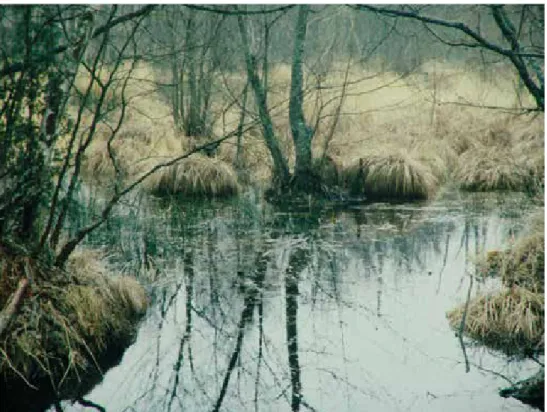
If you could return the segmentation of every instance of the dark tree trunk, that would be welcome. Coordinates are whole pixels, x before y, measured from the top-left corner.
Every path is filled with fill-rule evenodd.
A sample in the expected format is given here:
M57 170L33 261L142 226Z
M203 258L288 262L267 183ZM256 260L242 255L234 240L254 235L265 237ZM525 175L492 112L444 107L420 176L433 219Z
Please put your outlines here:
M238 22L244 50L248 80L254 93L256 102L263 131L263 135L274 164L274 178L273 187L282 187L287 185L290 176L287 162L282 152L274 133L273 124L267 107L265 90L257 74L257 67L255 59L251 53L245 25L241 16L238 16Z
M321 187L319 178L314 173L312 167L312 154L311 147L313 135L313 131L306 123L303 111L303 82L302 65L306 35L307 19L309 12L309 5L301 5L298 12L297 21L295 28L296 34L294 46L291 75L290 101L289 104L289 117L296 156L294 174L291 183L291 189L300 192L308 193L319 192Z

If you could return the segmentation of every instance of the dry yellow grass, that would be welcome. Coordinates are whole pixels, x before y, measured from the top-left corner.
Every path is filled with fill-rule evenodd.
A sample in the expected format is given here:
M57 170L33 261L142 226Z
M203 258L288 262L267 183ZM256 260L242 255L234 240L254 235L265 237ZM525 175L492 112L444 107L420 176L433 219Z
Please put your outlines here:
M111 136L110 127L115 127L115 117L100 125L92 142L86 153L82 169L83 174L86 179L104 184L112 184L117 177L124 181L135 179L156 165L170 160L185 153L195 146L194 140L180 134L175 128L169 107L154 86L155 76L162 75L154 72L148 65L140 64L133 73L125 91L129 104L126 110L125 123L111 143L111 153L109 153L107 144ZM143 189L158 193L180 193L186 196L229 196L237 193L239 189L237 178L232 166L223 161L196 154L178 164L160 170L144 182ZM84 73L79 75L77 85L80 90L89 79ZM123 79L129 68L124 66L116 77ZM244 167L250 165L247 161L251 156L247 155L242 157ZM112 153L119 171L118 176L111 158ZM120 80L113 89L113 93L119 91ZM91 119L85 118L84 123L89 124Z
M178 194L191 197L222 197L234 195L239 192L239 185L236 173L232 166L225 162L216 158L212 158L199 154L195 154L172 166L161 170L143 182L143 188L155 194L162 195Z
M456 174L456 178L463 189L478 191L502 190L519 191L529 191L532 185L540 186L544 178L544 136L543 115L499 116L495 116L496 123L486 122L476 134L474 140L470 140L461 147L463 140L459 141L460 149L463 153L459 159Z
M394 146L405 149L411 146L418 152L412 157L429 167L438 181L444 182L456 168L459 155L485 147L501 147L524 167L543 179L543 119L538 116L518 116L479 108L485 106L518 107L514 88L517 75L508 66L494 65L487 71L440 61L426 62L416 73L405 76L390 72L379 72L354 64L350 65L347 77L348 83L338 121L331 136L331 130L340 100L341 88L346 76L346 63L338 64L318 81L318 77L306 70L304 113L309 124L317 125L312 150L315 156L322 155L324 148L328 146L327 155L341 165L369 155L371 150ZM168 155L148 149L161 140L179 140L179 147L191 147L189 138L175 134L169 106L153 87L152 80L160 78L165 81L165 74L153 70L143 63L137 67L126 93L132 98L128 112L128 128L148 135L147 150L137 150L142 158ZM290 66L282 64L271 66L268 103L276 134L290 167L294 167L294 150L288 118L288 101L290 85ZM244 146L240 162L248 183L265 186L271 177L272 160L262 139L260 125L244 134ZM212 98L212 109L218 113L223 112L212 125L213 134L220 136L235 129L239 120L239 109L236 104L226 111L222 110L233 102L233 97L240 94L245 84L245 76L240 73L223 75L223 85ZM505 167L486 150L481 152L489 169L492 164L502 176L500 185L512 185L512 179L505 177L510 166ZM109 160L105 154L104 139L90 148L97 151L97 162L89 161L90 169L103 173L107 168L101 166ZM235 161L235 138L219 147L218 157L230 164ZM134 145L126 139L120 139L119 148L120 158L126 153L133 158ZM247 122L257 118L253 95L249 92L247 104L248 113ZM488 181L483 187L497 186L496 178L485 173ZM524 94L522 106L531 106L532 100ZM459 167L461 173L465 170L472 174L472 165ZM467 187L472 187L474 183L463 183ZM480 178L482 172L473 173ZM474 164L483 162L478 158Z
M520 164L534 177L543 182L545 174L545 168L544 164L545 160L544 121L544 114L533 116L523 116L519 118L513 123L511 132L513 141L512 148L512 153Z
M243 182L265 188L271 183L273 163L270 153L259 131L252 130L242 136L242 143L239 161L240 167L240 176ZM233 164L236 168L237 160L237 141L235 140L227 142L219 147L218 158L229 164Z
M478 263L479 272L486 276L500 276L503 286L502 291L473 299L469 304L467 313L464 333L478 342L511 355L528 355L544 352L544 218L543 210L529 217L528 234L515 242L507 251L488 251L484 261ZM466 305L462 305L448 313L448 319L451 326L458 331Z
M168 118L170 114L170 108L164 103L156 85L157 80L165 81L165 75L154 69L145 63L140 63L131 69L131 63L125 62L112 77L112 83L109 87L105 96L105 101L106 107L113 107L121 104L123 87L128 78L124 94L129 110L128 117L136 116L140 115L144 117L153 119ZM76 100L79 101L77 95L85 93L91 81L91 77L85 68L81 67L78 72L74 83ZM112 68L104 66L96 75L104 85L111 74ZM91 103L96 102L101 93L101 88L95 80L92 85L90 93L91 97ZM117 114L116 109L112 114Z
M174 165L161 169L143 182L142 189L158 194L171 194L178 193L188 196L209 196L218 197L238 194L239 186L236 174L232 166L220 159L212 158L196 153ZM164 134L159 140L152 128L144 131L128 125L122 129L111 146L123 179L134 179L145 173L158 164L167 162L174 158L188 152L189 141L183 137L178 137L174 132ZM111 182L116 173L107 149L107 137L98 136L88 151L84 165L84 173L100 182Z
M384 199L403 200L426 199L431 197L435 192L438 186L438 180L428 165L415 158L412 154L399 149L388 151L374 152L355 161L343 171L343 180L353 194L363 194L370 199Z
M428 165L435 176L441 183L447 180L456 167L458 159L457 153L447 140L434 137L423 137L415 143L414 147L411 148L417 159Z
M163 130L153 125L140 124L133 122L123 126L113 140L111 146L112 152L121 174L121 178L133 177L144 171L150 159L166 157L184 153L186 149L184 145L184 138L178 135L173 130ZM115 171L112 160L109 154L107 144L111 135L107 127L103 125L98 131L85 156L82 171L87 178L96 180L101 182L110 181L115 177ZM156 137L161 134L161 138Z
M530 291L525 288L516 286L510 289L491 295L476 298L469 303L464 333L471 338L491 348L502 351L510 355L527 355L544 352L544 294ZM465 306L465 304L447 313L448 320L452 328L459 329Z
M473 191L494 191L498 190L507 191L523 191L527 188L530 181L530 170L523 166L510 150L501 146L482 146L467 151L460 156L458 166L455 173L457 181L462 189Z
M21 405L44 402L55 396L66 399L78 396L91 388L82 382L101 378L103 369L108 367L113 350L119 356L134 337L138 321L146 311L148 303L143 288L135 280L122 277L115 278L101 260L101 256L95 252L87 251L75 252L68 262L66 271L49 267L46 263L26 256L9 247L1 246L0 251L0 265L3 269L1 306L5 306L5 300L13 285L24 275L32 278L30 290L24 297L19 312L8 329L0 347L0 365L1 385L16 387L22 391L32 391L32 396L26 400L23 392L9 399L15 405L22 402L17 409L23 409Z
M109 269L104 263L104 258L99 252L89 249L77 249L71 256L67 264L66 270L70 273L76 274L80 283L92 285L96 292L101 293L104 298L108 300L124 313L140 316L146 312L148 304L147 296L143 288L136 279L126 276L114 276ZM85 305L78 305L76 299L75 309L82 318L86 316ZM133 316L127 316L130 320ZM96 302L91 305L99 304Z
M543 222L538 219L534 219L536 226L535 230L530 234L520 239L507 250L502 252L498 251L492 251L487 254L485 261L478 263L480 271L483 275L495 276L499 276L505 286L510 287L515 285L524 287L534 292L544 293L544 256L545 245L544 241Z
M467 150L460 158L458 167L456 171L456 177L463 189L480 191L497 190L518 190L519 186L522 186L526 177L518 169L514 160L506 149L501 148L482 147L471 150Z

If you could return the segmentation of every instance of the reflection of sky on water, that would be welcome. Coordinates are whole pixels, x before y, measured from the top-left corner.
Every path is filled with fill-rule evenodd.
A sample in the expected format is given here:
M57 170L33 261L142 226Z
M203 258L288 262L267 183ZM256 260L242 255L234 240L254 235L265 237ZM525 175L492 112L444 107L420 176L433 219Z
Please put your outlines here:
M478 348L467 348L471 369L467 374L462 350L446 319L444 313L465 299L469 283L467 273L474 268L468 261L479 252L505 245L512 228L520 228L519 214L527 212L517 203L479 205L470 201L440 202L424 207L374 205L340 213L328 212L312 217L265 213L260 219L245 207L221 212L200 211L209 219L188 219L190 211L185 211L188 224L172 209L162 210L142 227L119 234L124 253L142 254L143 243L154 236L153 246L147 246L161 272L151 289L154 297L152 310L140 329L136 343L128 349L120 366L109 371L88 398L112 411L211 411L219 396L229 360L237 346L238 325L244 309L243 291L253 287L252 274L261 258L267 263L262 296L263 316L261 323L258 306L244 330L241 348L220 409L227 411L271 411L290 410L291 386L287 351L285 278L290 257L298 248L306 251L298 286L298 349L302 389L301 411L521 411L531 409L515 400L498 397L497 389L508 384L493 371L513 379L529 376L535 365L513 362ZM191 332L186 328L188 304L192 307ZM187 273L192 262L193 278Z

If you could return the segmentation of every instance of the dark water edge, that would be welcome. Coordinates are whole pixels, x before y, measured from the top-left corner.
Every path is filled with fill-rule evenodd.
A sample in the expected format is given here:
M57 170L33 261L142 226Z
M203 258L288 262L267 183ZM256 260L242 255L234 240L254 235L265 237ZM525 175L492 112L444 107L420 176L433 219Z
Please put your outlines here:
M518 362L469 343L466 349L471 371L466 374L464 354L445 317L446 311L465 300L475 258L488 249L504 247L522 232L535 207L519 195L491 195L448 192L433 202L414 204L354 204L347 208L300 204L299 208L273 208L252 192L235 201L188 203L134 199L134 204L123 208L104 228L89 239L88 244L108 250L112 264L125 273L138 273L152 296L151 309L142 324L136 342L127 350L120 365L107 372L103 381L86 397L112 411L198 411L359 410L392 411L524 411L532 409L513 399L501 398L496 390L508 384L500 375L515 381L537 372L537 365L530 361ZM475 294L500 286L495 281L476 285ZM85 410L79 406L65 405L65 410Z

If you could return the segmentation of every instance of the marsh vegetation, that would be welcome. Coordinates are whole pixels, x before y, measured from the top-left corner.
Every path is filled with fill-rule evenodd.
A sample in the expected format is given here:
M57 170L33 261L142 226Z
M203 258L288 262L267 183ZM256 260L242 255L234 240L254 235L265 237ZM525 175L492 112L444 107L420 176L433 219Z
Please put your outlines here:
M528 213L544 213L544 14L542 5L428 6L92 5L0 6L0 269L0 389L16 388L20 395L2 399L9 410L71 409L62 399L109 410L248 410L330 410L345 404L347 409L407 410L446 409L519 405L494 397L500 376L513 384L544 367L543 219L527 226ZM453 361L463 349L464 373L483 362L465 348L486 345L495 374L466 381L444 363L445 385L484 385L493 390L475 405L446 390L426 388L427 398L393 391L393 383L378 372L393 360L368 368L375 341L380 346L403 341L404 360L393 346L400 376L408 375L407 358L430 364L422 355L432 349L439 364L443 349ZM119 375L106 372L137 339L119 370L143 369L118 399L112 399L103 385L119 388ZM327 399L320 394L327 388L338 387L345 396ZM106 382L92 393L98 404L82 398L103 376ZM409 330L400 301L416 312ZM156 355L151 364L139 362L134 351ZM424 328L416 325L421 314L434 313ZM427 326L439 336L426 346ZM309 380L315 362L321 380ZM145 342L149 334L157 345L153 352ZM339 328L339 338L321 334ZM346 350L358 361L350 368ZM420 383L434 384L425 372ZM286 351L286 364L279 360L280 351ZM427 311L424 297L434 301ZM331 313L339 313L338 327Z

